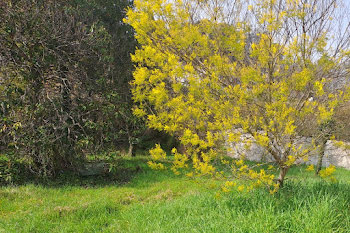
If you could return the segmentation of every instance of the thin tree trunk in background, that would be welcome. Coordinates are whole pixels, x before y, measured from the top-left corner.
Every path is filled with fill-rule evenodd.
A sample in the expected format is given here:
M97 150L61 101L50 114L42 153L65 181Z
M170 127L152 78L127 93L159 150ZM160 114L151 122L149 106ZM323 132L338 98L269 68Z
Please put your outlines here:
M133 156L133 145L130 141L129 143L129 147L127 156L128 155L129 157Z
M336 126L335 120L334 119L330 119L330 120L323 122L319 127L320 136L319 140L315 141L319 143L318 146L320 147L318 156L318 160L316 166L315 173L317 176L322 168L323 157L324 157L326 145L327 141L330 139L331 135L335 132Z
M320 148L318 156L318 160L316 165L315 174L318 175L322 167L323 159L325 151L326 143L328 141L324 140L320 146Z
M283 167L281 168L280 169L280 173L277 181L280 187L283 187L285 177L289 169L289 167Z
M129 147L127 156L131 157L132 155L133 157L133 141L130 133L129 130L127 130L128 136Z

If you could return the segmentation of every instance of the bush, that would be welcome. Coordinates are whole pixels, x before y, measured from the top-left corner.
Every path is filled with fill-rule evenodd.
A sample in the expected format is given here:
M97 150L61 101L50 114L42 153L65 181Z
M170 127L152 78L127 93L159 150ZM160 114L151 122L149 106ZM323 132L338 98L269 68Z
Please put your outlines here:
M26 179L31 176L25 161L23 160L17 159L12 156L13 155L7 154L0 154L0 185L5 185L17 183L24 181Z
M130 1L87 1L20 0L0 2L0 150L11 150L18 156L28 161L27 165L39 176L52 176L63 170L76 170L77 165L84 159L86 154L103 151L106 147L113 149L122 144L132 145L144 128L144 123L132 115L132 101L129 86L133 66L130 60L130 55L136 45L131 28L121 22L124 15L123 9L130 5Z

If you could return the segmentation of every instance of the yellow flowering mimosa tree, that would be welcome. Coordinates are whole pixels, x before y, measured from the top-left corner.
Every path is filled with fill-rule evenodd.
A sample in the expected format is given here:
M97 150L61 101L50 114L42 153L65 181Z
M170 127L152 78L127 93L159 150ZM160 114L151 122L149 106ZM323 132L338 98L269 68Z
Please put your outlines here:
M335 1L321 0L308 1L290 0L284 1L270 0L248 1L214 0L135 0L135 8L128 9L126 21L134 28L140 46L132 57L136 65L132 84L134 100L138 104L133 113L141 117L147 117L149 127L176 135L186 149L183 153L173 149L174 161L171 169L177 174L190 165L194 170L186 175L210 175L223 177L223 173L218 171L215 165L219 162L228 165L232 172L223 188L226 192L236 185L234 178L244 178L251 181L245 186L236 186L240 190L248 190L259 185L267 185L273 193L282 185L288 169L294 164L302 159L306 160L312 148L300 147L295 143L302 134L303 129L311 122L323 122L332 116L334 108L344 96L343 92L338 92L328 95L326 89L328 80L349 54L341 45L336 52L329 39L329 29L333 23L332 18L336 8ZM227 143L240 143L247 132L253 137L246 144L255 143L265 149L279 168L279 176L275 177L269 170L251 168L241 160L230 162L224 159L222 150ZM160 162L167 156L158 144L151 152L153 159L148 165L160 169L166 168Z

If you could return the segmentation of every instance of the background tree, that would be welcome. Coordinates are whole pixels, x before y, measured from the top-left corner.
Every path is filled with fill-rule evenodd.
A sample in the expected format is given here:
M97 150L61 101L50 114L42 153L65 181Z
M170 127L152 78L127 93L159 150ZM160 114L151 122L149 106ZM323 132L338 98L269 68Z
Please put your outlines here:
M153 0L149 1L135 1L135 9L129 9L127 21L135 28L137 41L143 46L136 50L133 60L139 64L134 74L133 88L134 100L140 104L134 113L140 116L147 115L149 126L178 136L181 142L187 149L186 154L181 154L174 150L175 159L172 169L176 172L181 168L188 166L187 161L191 160L196 173L222 176L213 165L214 160L230 165L233 177L245 178L254 181L251 185L239 189L251 189L256 185L265 184L275 191L282 185L289 168L302 160L306 161L314 146L308 148L296 146L300 136L305 135L305 131L310 122L324 122L331 118L335 107L344 96L344 92L337 91L329 95L326 91L328 77L332 77L348 57L348 44L332 38L333 21L338 1L327 0L317 1L287 1L265 0L244 2L223 0L217 1L172 1ZM230 163L221 157L220 149L228 142L242 143L256 143L265 149L279 168L279 175L276 180L273 175L262 169L251 169L241 160ZM166 157L164 153L158 145L151 153L155 161ZM160 163L150 162L151 167L159 168L165 167ZM242 136L247 132L253 137L249 140ZM228 181L226 189L234 185L234 181ZM253 40L249 41L249 35L254 35Z
M66 168L74 168L77 162L87 153L124 146L132 145L144 130L144 124L131 114L132 103L129 82L133 68L129 54L133 51L136 44L131 27L123 23L124 9L133 3L129 1L75 1L71 0L59 1L23 0L17 1L7 0L0 3L0 61L1 65L0 74L1 89L0 98L1 105L0 112L0 146L2 150L15 151L16 155L29 161L33 170L42 175L49 175Z

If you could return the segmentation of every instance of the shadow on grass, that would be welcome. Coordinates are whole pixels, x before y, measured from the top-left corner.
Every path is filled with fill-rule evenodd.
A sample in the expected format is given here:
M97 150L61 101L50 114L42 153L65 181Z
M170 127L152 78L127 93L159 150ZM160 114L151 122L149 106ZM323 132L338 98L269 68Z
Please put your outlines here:
M127 184L137 176L141 173L147 172L149 169L146 164L148 159L144 157L137 157L135 158L119 158L109 162L108 164L113 166L111 170L107 167L105 172L99 175L83 176L76 172L67 170L59 172L56 176L50 177L38 177L28 172L22 172L13 182L2 186L13 186L31 184L53 187L68 186L95 187L100 187L112 185L118 185L118 186Z
M53 177L48 177L44 178L36 177L28 173L26 173L21 176L16 178L16 180L10 184L4 185L2 186L14 186L32 184L47 187L57 188L65 186L78 187L83 187L87 188L92 187L121 186L127 185L131 187L145 187L153 183L168 180L170 181L172 178L176 178L180 177L175 175L170 171L156 171L148 167L147 163L150 159L147 157L139 157L123 158L121 157L107 163L113 166L111 170L107 169L106 172L101 175L82 176L77 173L72 171L63 171ZM170 162L166 162L165 165L170 167Z

